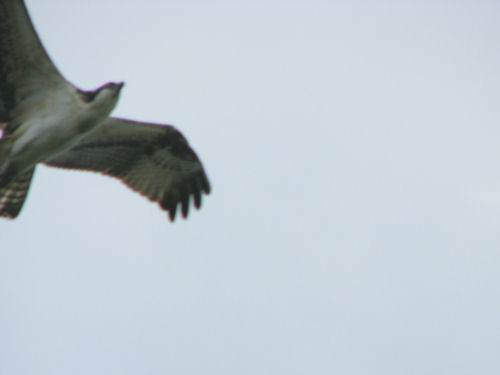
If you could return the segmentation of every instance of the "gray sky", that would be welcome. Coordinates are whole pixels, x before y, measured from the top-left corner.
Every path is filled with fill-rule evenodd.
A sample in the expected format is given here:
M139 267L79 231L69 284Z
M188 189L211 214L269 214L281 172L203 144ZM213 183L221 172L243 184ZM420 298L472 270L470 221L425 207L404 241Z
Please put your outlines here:
M29 10L46 48L63 74L78 86L89 90L111 80L127 82L114 116L175 124L187 137L204 162L214 190L204 201L203 209L172 225L164 212L117 181L97 175L39 167L26 204L18 220L0 222L0 371L1 375L166 374L498 374L500 370L500 303L497 295L500 283L500 107L500 4L495 1L142 1L98 1L28 0Z

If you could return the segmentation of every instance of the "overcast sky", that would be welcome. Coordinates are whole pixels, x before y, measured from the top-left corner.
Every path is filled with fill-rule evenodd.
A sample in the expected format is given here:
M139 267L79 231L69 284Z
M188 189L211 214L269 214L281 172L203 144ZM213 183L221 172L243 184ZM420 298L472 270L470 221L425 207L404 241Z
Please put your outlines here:
M27 0L28 8L46 49L66 78L83 89L93 89L108 81L126 81L114 116L174 124L184 133L204 163L213 188L200 210L172 224L162 210L115 180L98 175L39 167L20 218L0 221L0 374L5 375L260 374L371 374L500 374L500 74L500 4L496 1L237 1Z

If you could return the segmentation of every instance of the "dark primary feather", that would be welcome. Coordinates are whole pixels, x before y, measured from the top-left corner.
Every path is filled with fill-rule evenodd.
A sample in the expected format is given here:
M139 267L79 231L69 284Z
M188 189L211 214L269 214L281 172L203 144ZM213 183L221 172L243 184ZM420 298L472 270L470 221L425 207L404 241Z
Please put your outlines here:
M152 200L159 203L160 207L167 211L171 220L175 219L177 207L180 203L182 216L187 217L189 210L190 197L192 197L196 208L200 208L202 192L208 194L210 190L210 186L202 164L181 133L172 126L138 122L110 117L107 121L81 140L78 144L71 149L47 161L47 165L51 166L100 172L120 179L131 188Z

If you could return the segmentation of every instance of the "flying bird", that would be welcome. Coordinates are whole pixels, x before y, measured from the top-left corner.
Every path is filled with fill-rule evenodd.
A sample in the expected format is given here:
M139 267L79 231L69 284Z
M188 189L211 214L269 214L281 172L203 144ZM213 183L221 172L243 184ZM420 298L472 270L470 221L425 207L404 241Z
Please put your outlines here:
M36 166L40 163L55 167L93 171L117 178L167 211L172 222L175 218L178 205L184 219L188 214L191 197L196 208L200 208L202 195L210 193L210 186L201 162L182 134L174 126L141 122L109 117L117 102L124 83L107 83L90 92L80 89L65 79L59 72L45 51L36 33L23 0L0 0L0 213L0 217L13 219L18 216L27 196Z

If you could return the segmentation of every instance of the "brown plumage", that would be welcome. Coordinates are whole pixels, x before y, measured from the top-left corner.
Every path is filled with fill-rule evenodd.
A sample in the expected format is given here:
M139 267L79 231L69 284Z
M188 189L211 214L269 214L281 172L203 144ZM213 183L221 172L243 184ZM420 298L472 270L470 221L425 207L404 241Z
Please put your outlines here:
M22 0L0 0L0 135L0 217L13 218L17 217L25 201L36 165L40 163L56 167L94 171L117 178L167 211L170 219L174 221L178 205L184 218L188 215L191 198L195 207L200 208L202 195L210 193L210 186L202 164L181 133L170 125L155 124L108 117L118 99L122 84L108 83L93 91L81 90L64 79L49 58L36 34Z
M210 186L206 175L198 158L181 133L171 126L137 122L118 118L110 118L84 138L73 148L45 162L48 166L95 171L107 175L118 178L131 188L154 202L158 202L160 206L168 212L171 220L175 219L177 206L181 203L181 210L183 217L187 217L189 209L189 200L192 195L195 208L201 208L201 194L210 192Z

